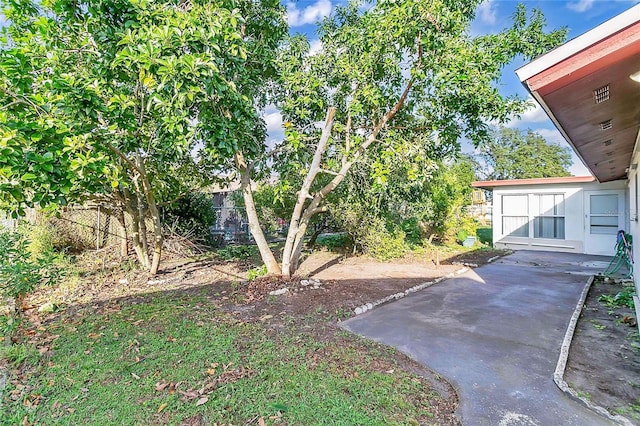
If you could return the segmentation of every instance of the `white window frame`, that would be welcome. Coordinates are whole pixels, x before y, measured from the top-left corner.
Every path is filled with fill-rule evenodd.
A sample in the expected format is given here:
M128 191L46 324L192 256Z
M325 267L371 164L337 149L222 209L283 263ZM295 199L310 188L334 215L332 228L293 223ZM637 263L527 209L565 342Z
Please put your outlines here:
M504 237L534 239L543 239L566 240L566 225L565 194L560 192L542 193L536 193L515 193L501 194L501 232ZM514 235L506 231L505 224L505 218L510 219L525 218L527 222L526 231L527 235ZM507 209L511 210L511 206L505 207L505 200L511 197L525 197L527 203L526 210L526 214L505 214ZM539 236L540 233L538 228L540 222L539 218L554 218L554 236ZM543 196L554 196L554 201L552 215L545 211L541 212L541 202ZM562 219L562 230L558 231L555 224L557 219ZM559 201L556 198L561 197Z

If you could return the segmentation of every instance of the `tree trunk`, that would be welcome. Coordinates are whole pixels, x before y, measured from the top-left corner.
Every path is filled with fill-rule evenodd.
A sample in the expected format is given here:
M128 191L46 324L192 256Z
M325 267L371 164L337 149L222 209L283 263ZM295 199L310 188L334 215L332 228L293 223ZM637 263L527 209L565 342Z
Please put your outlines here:
M311 249L315 246L317 239L325 228L324 226L318 226L315 230L314 232L307 243L307 248Z
M124 258L128 257L128 247L127 234L125 214L124 208L118 213L118 221L120 225L121 229L121 233L120 238L121 238L120 245L120 256Z
M140 236L141 231L140 227L139 210L136 205L136 202L133 195L127 190L125 190L125 209L131 218L132 228L132 244L138 260L142 267L149 270L150 265L148 253L144 248Z
M306 224L301 228L300 220L304 210L304 205L308 198L312 198L309 193L311 186L320 170L321 161L330 138L336 111L336 107L330 107L327 112L325 124L311 164L300 191L293 211L282 257L282 273L289 278L295 271L292 264L294 253L296 249L296 241L300 241L303 238L306 231Z
M152 228L154 237L153 254L152 260L150 265L149 272L153 275L158 273L161 258L163 242L163 237L161 220L159 211L157 207L151 185L146 174L144 161L138 154L137 159L137 164L139 171L142 185L142 189L152 221ZM144 224L144 217L141 218ZM146 241L146 234L145 236L145 243Z
M148 243L146 221L146 212L147 210L144 204L143 194L141 194L141 190L136 182L136 190L135 194L137 203L136 220L137 218L139 233L139 240L141 247L142 251L144 252L147 259L147 263L146 267L148 267Z
M252 193L250 170L246 163L242 152L238 151L235 155L236 165L240 173L241 181L241 188L250 231L257 245L263 261L267 268L268 275L280 275L281 271L280 267L275 259L273 253L269 247L259 222L255 205Z

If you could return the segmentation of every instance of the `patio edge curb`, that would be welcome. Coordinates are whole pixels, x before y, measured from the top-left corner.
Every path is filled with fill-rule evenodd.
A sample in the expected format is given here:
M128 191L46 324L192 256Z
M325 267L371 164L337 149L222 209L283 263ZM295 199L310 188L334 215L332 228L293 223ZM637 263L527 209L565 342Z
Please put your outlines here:
M554 372L553 379L555 383L562 392L585 405L586 407L608 419L622 425L629 426L633 426L633 423L628 419L620 415L612 415L609 411L602 407L594 404L585 398L578 395L576 391L568 385L564 378L570 348L578 321L589 291L594 281L594 276L590 276L584 287L568 326L561 346L559 358Z
M462 268L430 281L422 283L405 290L375 301L356 307L353 312L357 316L369 311L376 307L392 301L398 300L407 296L412 293L419 291L434 285L440 282L465 273L471 269L467 267Z

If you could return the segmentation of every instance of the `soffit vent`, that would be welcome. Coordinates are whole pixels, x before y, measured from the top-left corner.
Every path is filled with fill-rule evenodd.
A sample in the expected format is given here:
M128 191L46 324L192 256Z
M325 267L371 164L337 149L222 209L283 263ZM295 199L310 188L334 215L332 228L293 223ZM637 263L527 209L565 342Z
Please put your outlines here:
M595 103L598 104L603 102L609 100L609 85L607 85L597 89L592 93L594 93Z
M610 139L611 140L607 140L603 142L604 146L610 146L612 144L612 140Z
M612 120L610 119L600 123L600 129L604 131L604 130L608 130L612 128Z

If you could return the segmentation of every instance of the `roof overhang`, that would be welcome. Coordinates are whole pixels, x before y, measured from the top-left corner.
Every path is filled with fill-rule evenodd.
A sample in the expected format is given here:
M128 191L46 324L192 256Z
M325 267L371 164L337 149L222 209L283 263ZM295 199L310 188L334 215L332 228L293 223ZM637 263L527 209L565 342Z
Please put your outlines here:
M566 177L536 178L526 179L504 180L478 181L472 183L472 187L478 188L489 189L497 187L519 186L528 185L560 185L595 182L595 178L591 176L570 176Z
M636 5L619 15L520 68L516 72L522 83L543 108L567 141L574 149L585 165L600 182L610 181L625 178L637 140L640 123L640 84L629 77L640 71L640 5Z

